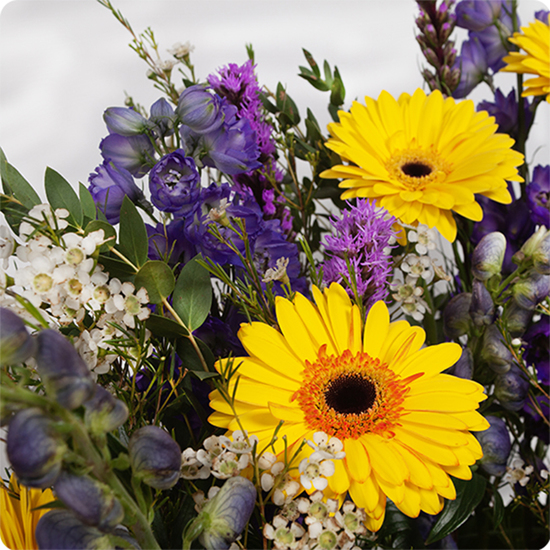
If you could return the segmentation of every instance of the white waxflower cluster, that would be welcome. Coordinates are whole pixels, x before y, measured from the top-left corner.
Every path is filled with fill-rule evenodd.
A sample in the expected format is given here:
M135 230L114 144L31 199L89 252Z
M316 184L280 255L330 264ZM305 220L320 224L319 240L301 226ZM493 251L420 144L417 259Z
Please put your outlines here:
M524 461L520 458L515 458L512 462L510 466L506 468L506 473L504 476L503 480L507 482L512 486L516 483L518 483L523 487L525 487L529 481L529 476L533 473L534 469L531 465L524 467Z
M393 299L399 303L401 311L406 315L410 316L417 321L422 321L425 314L429 309L428 305L422 297L424 293L422 282L430 285L436 276L440 279L449 280L443 269L433 258L429 256L429 252L436 249L436 232L424 225L420 224L416 228L408 231L408 241L415 244L416 254L409 253L402 260L400 267L394 271L394 279L391 285Z
M62 208L54 211L45 203L32 208L19 228L19 241L18 246L6 244L8 229L2 226L0 234L4 251L9 250L14 262L13 286L10 290L20 295L49 316L47 320L52 325L72 325L80 327L80 336L73 342L92 372L99 374L107 372L118 354L114 352L113 339L128 337L123 333L136 328L136 320L144 321L149 315L147 291L143 288L136 292L134 285L109 276L97 262L97 250L106 240L102 229L84 235L68 231L58 237L55 231L67 229L69 212ZM1 281L3 288L0 294L0 305L12 307L13 297L6 294L7 278L4 273ZM93 329L87 330L81 322L87 317Z

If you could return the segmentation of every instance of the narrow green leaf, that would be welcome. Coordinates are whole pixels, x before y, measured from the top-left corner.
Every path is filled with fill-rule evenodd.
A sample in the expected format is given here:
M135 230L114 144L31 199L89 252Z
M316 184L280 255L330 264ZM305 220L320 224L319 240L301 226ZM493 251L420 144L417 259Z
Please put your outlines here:
M136 289L143 287L146 289L150 302L156 304L161 303L163 299L167 298L173 290L175 285L175 277L170 267L164 261L154 260L145 263L138 272L135 279L135 285Z
M12 195L24 206L29 209L38 204L43 203L39 196L33 188L19 172L13 166L8 163L2 150L0 148L0 173L3 185L3 190L6 195Z
M78 227L82 226L83 217L82 208L78 196L71 185L56 171L48 167L46 168L44 184L47 198L50 204L54 210L58 208L64 208L70 212L69 222Z
M120 251L135 265L139 268L147 262L148 244L148 237L144 222L135 206L129 198L125 195L120 211L120 220L119 243Z
M426 540L426 545L430 544L443 538L454 531L467 520L473 511L481 501L485 493L486 479L478 474L474 473L472 479L468 481L457 479L453 480L457 493L457 499L447 502L444 508Z
M212 291L209 272L194 259L192 259L183 268L177 280L173 296L173 307L190 331L197 329L204 323L210 311L212 300Z
M493 495L494 506L493 507L493 526L496 530L504 518L505 512L505 508L503 500L501 495L498 490L494 490Z
M79 193L83 215L87 218L91 220L96 220L96 206L92 196L88 189L81 183L79 183Z

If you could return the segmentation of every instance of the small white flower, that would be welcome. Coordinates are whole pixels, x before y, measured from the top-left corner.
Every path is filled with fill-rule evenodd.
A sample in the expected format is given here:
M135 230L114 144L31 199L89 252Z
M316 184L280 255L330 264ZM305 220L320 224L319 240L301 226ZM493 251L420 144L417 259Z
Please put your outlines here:
M529 476L534 470L533 466L530 465L524 468L524 461L520 458L515 458L512 462L510 467L507 467L507 472L504 477L504 480L509 482L512 487L515 483L519 483L522 487L526 486L529 481Z
M222 225L226 226L230 225L230 223L226 213L226 210L229 205L228 200L225 198L221 199L218 207L211 208L207 215L207 219L210 221L219 223Z
M431 259L425 256L418 256L409 254L403 261L401 265L401 270L412 278L417 279L420 277L429 283L433 279L434 275Z
M253 435L249 436L247 431L243 432L239 430L235 430L232 435L233 440L228 447L228 450L232 451L238 454L249 453L253 451L254 445L258 443L259 440L257 436Z
M277 460L277 458L273 453L266 451L258 458L258 465L260 469L265 470L269 470Z
M303 459L299 465L300 481L303 487L307 490L314 488L323 491L327 486L329 481L325 478L332 476L334 474L335 468L334 462L330 460L314 461L309 457Z
M289 284L290 280L287 274L286 268L287 268L289 262L289 258L283 257L277 258L276 268L270 268L266 271L262 280L265 283L272 281L279 281L284 284Z
M549 474L548 470L544 469L543 468L540 472L540 475L543 480L544 480L548 479L549 475Z
M177 59L183 59L187 56L194 50L194 46L191 45L188 40L184 45L179 42L175 44L170 48L166 50Z
M210 467L199 462L196 457L196 451L191 448L188 448L182 452L182 456L181 477L185 479L207 479L210 475Z
M7 269L9 264L9 259L13 252L15 245L15 241L12 235L10 230L7 226L1 225L0 228L0 258L2 261L2 265L3 269Z
M426 255L429 250L434 250L436 247L436 232L425 225L419 224L416 230L410 230L408 233L408 240L411 242L416 242L415 248L417 253L421 255Z
M310 457L311 460L328 459L342 459L347 455L343 450L344 447L342 442L338 438L334 437L329 438L327 434L323 432L315 432L313 436L313 441L308 440L307 444L315 450Z

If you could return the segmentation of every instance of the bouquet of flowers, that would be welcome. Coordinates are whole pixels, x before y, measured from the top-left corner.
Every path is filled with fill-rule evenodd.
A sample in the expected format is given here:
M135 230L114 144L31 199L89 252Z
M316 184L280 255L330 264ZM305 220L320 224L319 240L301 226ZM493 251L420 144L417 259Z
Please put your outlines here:
M132 98L102 113L108 133L99 145L104 162L91 173L88 184L75 186L48 167L44 183L48 203L1 154L0 301L1 388L0 415L10 467L0 493L2 541L9 547L51 549L159 548L174 549L542 548L548 540L550 212L550 166L527 164L526 146L538 109L547 111L550 100L550 12L540 10L522 27L515 0L417 0L417 41L428 65L421 71L427 90L406 90L396 99L386 92L347 104L342 76L326 60L321 66L307 50L300 74L315 90L328 93L331 122L325 131L309 108L305 117L281 83L272 92L258 82L252 46L245 64L230 63L198 81L189 44L176 44L163 61L152 29L138 35L110 0L99 0L133 36L132 48L145 63L160 97L147 109ZM466 97L481 83L489 85L494 100L475 103ZM502 72L517 73L517 86L507 91L497 87ZM456 26L464 30L459 54L453 38Z

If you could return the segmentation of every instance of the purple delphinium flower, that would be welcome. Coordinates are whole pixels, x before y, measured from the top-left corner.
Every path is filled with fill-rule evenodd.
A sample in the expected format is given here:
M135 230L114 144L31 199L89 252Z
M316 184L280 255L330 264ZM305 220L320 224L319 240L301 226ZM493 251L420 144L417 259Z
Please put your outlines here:
M456 5L455 13L456 15L456 22L457 26L476 32L484 30L498 20L501 10L502 0L494 0L490 1L482 0L463 0Z
M172 135L174 133L174 129L176 116L173 108L165 98L161 98L154 103L153 103L150 109L150 116L149 120L154 124L155 130L161 137Z
M547 385L550 383L550 361L549 357L550 327L550 317L544 314L538 322L531 325L522 338L526 343L526 347L524 355L524 359L528 365L534 365L536 369L538 380Z
M144 176L155 163L154 157L155 151L150 139L146 135L124 136L114 133L109 135L100 142L100 148L103 158L111 160L118 168L123 168L131 173L134 177L139 178Z
M95 172L89 175L89 190L97 206L105 215L109 223L116 224L120 222L120 210L124 197L127 196L132 202L137 203L145 199L142 192L135 183L131 174L123 168L116 166L107 159L103 164L97 167Z
M479 83L483 81L487 74L488 68L485 50L479 38L471 35L470 38L462 43L460 55L456 59L453 69L460 68L461 74L459 84L452 94L454 98L465 98Z
M550 10L546 10L542 9L535 12L535 18L543 22L543 23L548 24L548 17L550 14Z
M152 128L153 124L134 109L123 107L112 107L105 110L103 117L110 134L118 134L124 136L131 136L144 134L147 130Z
M151 170L149 176L149 187L153 204L162 211L186 215L195 209L200 192L200 176L193 159L185 156L185 151L179 149L162 157Z
M547 228L550 227L550 166L543 166L539 165L534 168L530 183L526 187L526 198L527 204L532 215L532 219L535 224L545 225Z
M197 133L201 134L215 131L221 126L224 121L224 113L222 107L222 101L219 96L211 93L206 86L197 84L189 87L179 96L176 112L181 123Z
M343 274L348 274L347 259L355 274L358 295L362 298L367 310L375 302L383 299L388 295L387 280L391 273L391 256L385 251L395 237L395 233L392 228L395 218L387 216L387 212L376 207L374 202L360 199L355 206L348 203L350 210L344 210L340 218L332 218L333 234L325 236L326 259L323 265L325 282L343 282ZM349 296L354 296L353 289L346 285Z
M495 117L495 121L499 127L498 129L499 133L505 133L515 138L518 133L518 106L514 89L506 96L502 93L500 89L497 89L494 98L494 103L486 100L480 102L477 107L477 111L487 111L490 115ZM525 131L529 132L533 119L533 113L530 108L532 104L526 98L524 101L524 111Z

